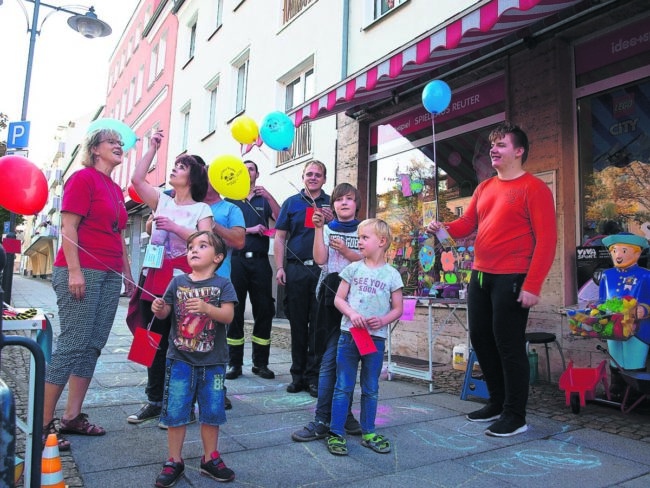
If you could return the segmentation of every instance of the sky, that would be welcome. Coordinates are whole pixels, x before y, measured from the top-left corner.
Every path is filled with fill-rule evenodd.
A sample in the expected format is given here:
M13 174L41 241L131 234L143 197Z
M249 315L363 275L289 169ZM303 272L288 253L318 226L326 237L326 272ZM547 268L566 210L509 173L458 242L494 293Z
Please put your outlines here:
M96 0L92 3L85 0L76 0L74 8L64 1L50 0L45 2L85 14L87 10L75 6L94 7L98 18L111 26L113 33L105 38L86 39L68 26L67 20L71 15L41 6L39 16L39 26L41 33L36 40L27 118L31 123L28 159L40 166L51 162L58 148L54 137L57 127L88 113L95 112L106 101L108 61L137 4L138 0ZM1 0L0 5L0 27L2 51L2 76L0 80L0 111L8 115L10 121L20 121L29 43L26 18L18 0ZM28 14L30 25L34 7L33 3L23 2ZM6 140L6 130L0 133L0 139ZM51 13L41 28L40 23Z

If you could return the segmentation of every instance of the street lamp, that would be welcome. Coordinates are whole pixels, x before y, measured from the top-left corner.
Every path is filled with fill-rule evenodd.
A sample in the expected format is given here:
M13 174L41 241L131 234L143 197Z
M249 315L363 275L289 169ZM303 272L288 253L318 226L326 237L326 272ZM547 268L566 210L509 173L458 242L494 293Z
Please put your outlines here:
M75 7L83 10L88 9L85 13L76 12L65 7L52 5L36 0L24 0L34 5L31 24L22 0L17 0L24 11L30 36L21 117L21 121L27 121L27 114L31 81L34 52L37 36L41 34L38 26L40 7L46 7L52 10L42 21L40 27L42 28L43 24L52 13L61 12L71 14L67 22L72 29L89 39L108 36L112 33L111 27L97 17L93 7ZM12 289L12 277L15 257L14 253L8 253L4 269L2 285L4 289L6 302L10 304ZM10 227L7 238L15 239L15 215L12 211L10 215Z

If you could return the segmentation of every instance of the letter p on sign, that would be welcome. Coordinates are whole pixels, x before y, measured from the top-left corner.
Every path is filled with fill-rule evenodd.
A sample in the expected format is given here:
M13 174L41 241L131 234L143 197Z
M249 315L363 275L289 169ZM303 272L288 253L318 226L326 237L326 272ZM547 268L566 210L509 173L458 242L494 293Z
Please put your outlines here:
M22 121L20 122L10 122L8 128L7 145L7 149L27 148L29 140L30 122L28 121Z

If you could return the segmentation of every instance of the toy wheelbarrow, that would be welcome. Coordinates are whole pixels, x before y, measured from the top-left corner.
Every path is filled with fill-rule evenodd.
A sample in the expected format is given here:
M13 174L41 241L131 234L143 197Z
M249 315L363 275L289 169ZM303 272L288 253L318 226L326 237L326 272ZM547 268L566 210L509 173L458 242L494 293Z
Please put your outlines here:
M603 360L597 368L574 368L572 359L567 368L560 377L559 384L560 389L565 391L566 400L566 404L571 406L572 412L576 414L580 413L580 406L584 407L587 400L594 400L596 387L602 380L608 400L610 396L607 375L607 361Z
M597 344L596 348L606 354L614 363L618 367L622 377L627 385L623 400L620 405L621 410L623 414L627 414L645 399L650 393L650 373L643 371L630 371L623 369L617 361L612 356L608 350ZM630 406L626 409L626 404L630 393L633 389L642 395Z

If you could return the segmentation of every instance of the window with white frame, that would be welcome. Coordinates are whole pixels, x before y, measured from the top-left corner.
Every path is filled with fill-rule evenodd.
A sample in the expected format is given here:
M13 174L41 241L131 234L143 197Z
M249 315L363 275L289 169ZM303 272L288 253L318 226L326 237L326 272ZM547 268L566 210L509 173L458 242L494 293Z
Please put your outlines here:
M123 92L121 101L121 105L122 109L120 113L120 120L124 120L125 117L127 113L127 103L128 95L127 90L126 88Z
M134 46L134 51L137 50L141 38L142 28L142 23L138 23L136 27L134 37L135 41Z
M135 99L136 85L136 77L134 76L131 81L130 84L128 94L127 109L127 113L130 113L133 107Z
M142 148L142 152L143 156L148 150L150 145L150 139L156 132L159 128L159 123L156 123L146 132L143 138ZM158 153L156 152L152 161L149 167L149 172L156 168L157 163Z
M136 103L141 99L143 90L144 80L144 65L141 65L139 71L138 71L136 88L135 97L135 103Z
M241 56L239 60L234 65L236 72L236 91L235 110L235 114L238 114L244 111L246 107L246 97L248 76L249 62L248 51L245 55Z
M286 90L285 107L286 111L291 109L302 103L310 98L315 94L314 79L314 68L308 68L301 73L292 80L286 84Z
M148 24L151 17L151 14L152 10L151 6L148 6L145 12L145 14L143 20L144 26L146 26Z
M156 70L156 76L158 76L163 72L165 63L166 49L166 40L167 34L165 33L161 38L158 44L158 52Z
M216 14L215 25L215 29L220 27L222 25L223 9L223 0L218 0L214 3L216 3Z
M197 22L195 19L191 25L190 24L189 31L189 43L188 56L188 60L193 58L195 53L196 44Z
M119 99L116 103L115 108L115 118L120 119L120 113L121 105L120 107L120 102Z
M365 0L365 25L370 25L376 20L386 15L399 6L409 1L410 0Z
M156 67L158 62L159 50L159 45L157 45L152 48L150 60L149 71L149 78L148 82L150 87L156 79Z
M131 37L128 42L128 44L126 53L127 59L127 63L130 59L133 51L133 45L134 41L133 37Z
M191 102L187 102L180 110L181 114L182 129L181 138L181 150L185 152L188 148L189 136L190 122Z
M219 83L219 75L217 75L205 86L207 94L208 109L207 126L207 132L208 134L216 130L217 122L217 106Z
M401 4L405 2L405 0L374 0L374 19L378 18L382 16Z

